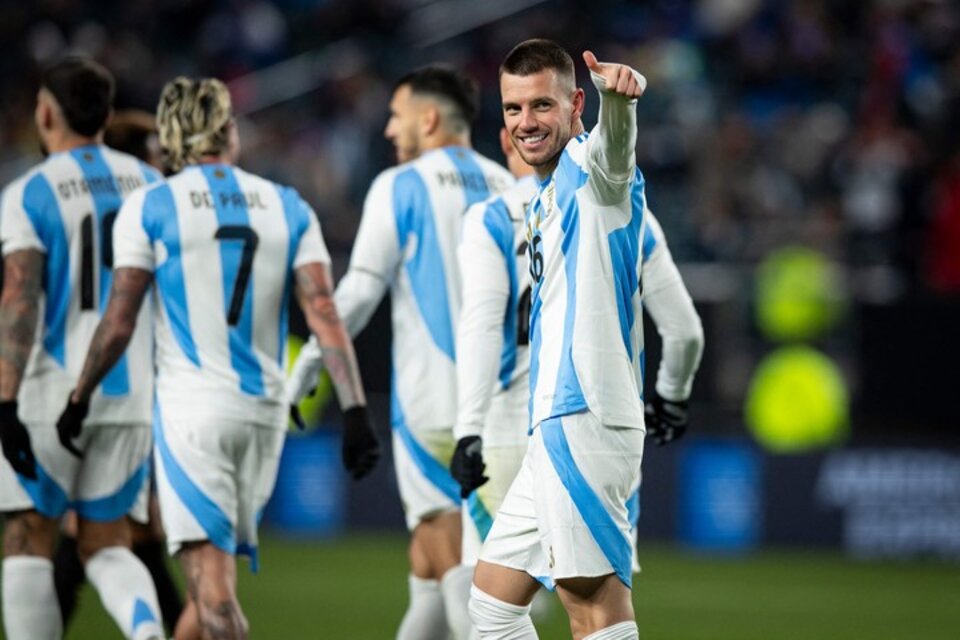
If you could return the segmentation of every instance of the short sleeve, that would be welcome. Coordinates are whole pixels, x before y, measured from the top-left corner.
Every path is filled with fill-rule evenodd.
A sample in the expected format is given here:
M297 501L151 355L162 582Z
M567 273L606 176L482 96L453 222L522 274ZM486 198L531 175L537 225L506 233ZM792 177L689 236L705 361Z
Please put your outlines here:
M306 228L300 237L293 263L294 269L310 263L320 263L329 264L331 261L329 253L324 241L317 217L312 208L300 198L299 202L303 213L307 217Z
M6 188L0 198L0 238L3 254L7 255L16 251L27 249L35 249L46 253L46 249L30 216L37 218L42 215L41 207L55 205L55 201L50 201L48 205L39 201L43 196L43 190L51 190L45 179L39 174L28 181L18 180ZM31 187L30 192L35 195L31 202L27 201L27 186ZM34 209L28 213L28 208ZM52 190L49 195L53 197Z
M156 189L148 190L140 189L131 194L123 203L117 215L113 228L113 268L137 268L152 272L155 268L155 257L152 240L143 221L151 214L146 209L151 206L157 207L162 204L157 202L159 194ZM176 212L170 212L166 215L174 215Z

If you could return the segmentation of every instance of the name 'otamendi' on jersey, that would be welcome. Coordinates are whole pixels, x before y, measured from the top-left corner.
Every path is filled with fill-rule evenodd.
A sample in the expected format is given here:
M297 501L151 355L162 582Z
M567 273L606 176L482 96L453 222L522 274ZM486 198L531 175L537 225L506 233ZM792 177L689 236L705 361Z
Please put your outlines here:
M55 422L79 376L93 334L107 302L112 282L113 255L111 238L117 214L123 200L139 187L161 180L159 173L134 157L99 145L89 145L53 154L5 188L0 206L0 238L5 256L20 250L33 249L45 254L43 299L37 330L37 342L26 367L18 400L22 419L44 423ZM150 305L143 305L138 320L138 327L125 354L106 376L92 397L88 421L92 423L142 423L150 421L152 398L152 341L150 327Z
M427 152L415 160L384 171L376 178L369 191L351 258L350 270L360 270L380 279L391 288L393 332L393 400L392 419L420 429L451 428L456 418L455 340L460 304L459 269L456 256L465 210L513 184L513 178L504 168L470 149L450 146ZM351 309L341 310L349 326Z
M188 167L164 183L137 193L122 208L114 229L116 266L141 268L155 272L157 304L157 392L163 402L207 392L212 401L221 401L224 412L242 419L281 424L276 418L282 407L289 300L293 287L293 270L304 264L329 261L316 216L294 189L281 186L235 167L219 164L206 164Z

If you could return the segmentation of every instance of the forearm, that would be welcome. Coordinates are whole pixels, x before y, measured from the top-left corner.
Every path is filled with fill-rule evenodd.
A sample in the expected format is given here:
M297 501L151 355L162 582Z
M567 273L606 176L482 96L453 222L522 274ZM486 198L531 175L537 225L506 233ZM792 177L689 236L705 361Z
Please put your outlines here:
M386 292L388 284L382 277L361 268L351 267L337 285L334 295L334 300L338 314L346 330L351 337L358 335L366 326Z
M328 297L324 300L315 301L312 306L312 310L306 314L309 327L317 339L324 367L328 372L342 410L367 404L352 342L339 316L333 299Z
M644 303L662 338L662 355L657 374L656 390L661 397L674 401L686 400L690 395L694 377L699 366L704 346L704 336L701 322L688 293L678 278L674 284L645 295Z
M29 299L21 295L8 295L5 290L0 307L0 401L16 400L23 375L34 343L39 307L36 298Z
M600 95L598 123L591 136L591 160L607 179L614 182L627 182L633 174L635 166L635 150L637 135L636 99L617 94L607 90L601 76L590 74ZM639 76L637 72L633 71L634 75Z
M135 326L135 321L128 321L117 319L110 319L105 317L98 326L93 336L81 374L76 385L73 397L74 401L83 402L88 401L93 391L103 378L120 359L131 339Z

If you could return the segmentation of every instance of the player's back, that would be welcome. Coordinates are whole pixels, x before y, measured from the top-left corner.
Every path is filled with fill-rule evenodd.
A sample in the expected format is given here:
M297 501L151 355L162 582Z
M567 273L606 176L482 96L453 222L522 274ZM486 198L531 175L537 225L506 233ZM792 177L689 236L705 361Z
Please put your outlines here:
M588 160L588 136L584 134L571 140L563 151L558 166L539 191L527 215L530 240L530 272L534 281L531 315L531 424L535 425L548 418L590 410L603 424L643 428L643 382L640 369L644 349L640 281L645 218L644 178L636 168L629 197L618 203L599 205L593 195Z
M392 182L392 200L402 261L392 285L393 320L394 404L408 424L421 428L450 428L456 417L455 334L461 299L456 253L461 234L464 214L470 206L502 191L513 183L513 178L503 167L470 149L459 147L444 147L426 153L415 160L384 172Z
M157 329L158 394L163 402L196 402L199 395L206 402L219 402L223 413L247 420L274 424L283 412L282 399L289 300L293 285L293 264L299 242L315 215L294 191L234 167L217 163L187 167L164 184L148 190L128 205L137 208L147 238L156 249L155 278L159 318Z
M99 145L89 145L54 154L4 190L0 226L4 255L23 249L36 249L45 254L43 281L44 293L37 331L37 343L27 364L19 396L21 417L29 421L54 423L80 373L92 336L108 301L112 280L112 228L122 202L138 187L161 180L158 172L134 157ZM152 397L152 341L150 333L150 305L143 305L130 346L93 395L87 421L94 423L149 422Z

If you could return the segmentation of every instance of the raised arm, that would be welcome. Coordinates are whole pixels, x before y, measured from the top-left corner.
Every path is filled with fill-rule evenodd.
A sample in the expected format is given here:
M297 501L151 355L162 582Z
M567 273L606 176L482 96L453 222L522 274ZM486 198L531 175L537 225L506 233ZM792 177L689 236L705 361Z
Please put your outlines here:
M314 262L296 268L296 293L307 322L318 344L324 365L329 372L344 418L343 462L356 479L364 476L375 466L380 454L379 443L370 421L358 365L351 340L338 314L333 295L333 285L328 266L324 263Z
M593 189L599 201L603 204L618 202L626 196L635 168L635 150L637 135L636 101L646 88L646 80L640 73L625 65L599 62L591 51L584 51L583 58L591 74L591 78L599 93L600 103L598 122L591 134L587 144L588 163Z

